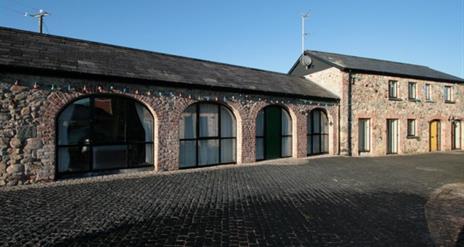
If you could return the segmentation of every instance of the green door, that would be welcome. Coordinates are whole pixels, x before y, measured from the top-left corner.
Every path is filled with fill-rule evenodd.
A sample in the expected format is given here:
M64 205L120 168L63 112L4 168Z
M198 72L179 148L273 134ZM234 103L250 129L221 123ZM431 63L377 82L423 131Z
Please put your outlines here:
M281 107L271 106L265 109L265 159L272 159L281 157Z

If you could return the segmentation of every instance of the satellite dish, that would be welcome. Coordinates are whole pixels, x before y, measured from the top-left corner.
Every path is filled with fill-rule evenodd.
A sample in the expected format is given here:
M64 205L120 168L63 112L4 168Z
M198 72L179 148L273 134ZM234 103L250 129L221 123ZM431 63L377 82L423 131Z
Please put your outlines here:
M300 59L300 62L303 66L304 65L307 69L310 65L311 67L312 61L311 57L307 55L303 55Z

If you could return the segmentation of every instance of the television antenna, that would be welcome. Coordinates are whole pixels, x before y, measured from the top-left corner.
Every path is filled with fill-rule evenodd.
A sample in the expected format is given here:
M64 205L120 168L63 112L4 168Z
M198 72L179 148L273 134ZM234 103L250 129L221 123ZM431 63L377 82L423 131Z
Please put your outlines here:
M43 33L43 26L44 22L43 18L46 16L50 15L49 13L41 9L40 8L39 12L31 14L26 12L25 15L26 16L35 17L33 18L38 18L38 21L39 33Z
M301 53L304 54L305 48L305 36L306 36L309 34L305 32L305 21L309 16L309 12L305 12L301 17L301 51L302 49Z

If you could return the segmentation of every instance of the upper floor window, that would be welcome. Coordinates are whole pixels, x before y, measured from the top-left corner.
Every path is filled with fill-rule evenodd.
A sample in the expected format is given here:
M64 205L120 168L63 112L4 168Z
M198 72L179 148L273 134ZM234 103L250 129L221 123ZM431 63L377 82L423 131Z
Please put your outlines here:
M416 83L414 82L409 82L408 85L408 97L409 99L413 99L413 100L417 99L416 88Z
M452 102L453 100L453 91L451 86L445 86L444 89L444 101L447 102Z
M427 101L432 101L432 88L431 84L425 84L425 97Z
M394 99L398 98L398 82L396 81L391 80L390 82L389 80L389 97L390 99Z

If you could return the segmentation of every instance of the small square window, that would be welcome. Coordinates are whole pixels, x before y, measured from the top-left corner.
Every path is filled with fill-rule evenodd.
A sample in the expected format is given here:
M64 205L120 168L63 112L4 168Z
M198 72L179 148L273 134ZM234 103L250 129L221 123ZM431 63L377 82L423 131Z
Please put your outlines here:
M407 136L410 137L415 137L416 135L416 120L414 119L408 119L407 122Z
M393 81L389 81L389 97L390 99L394 99L398 98L398 83L399 82L391 80Z
M416 83L414 82L409 82L408 85L408 98L413 100L417 99L416 88Z

